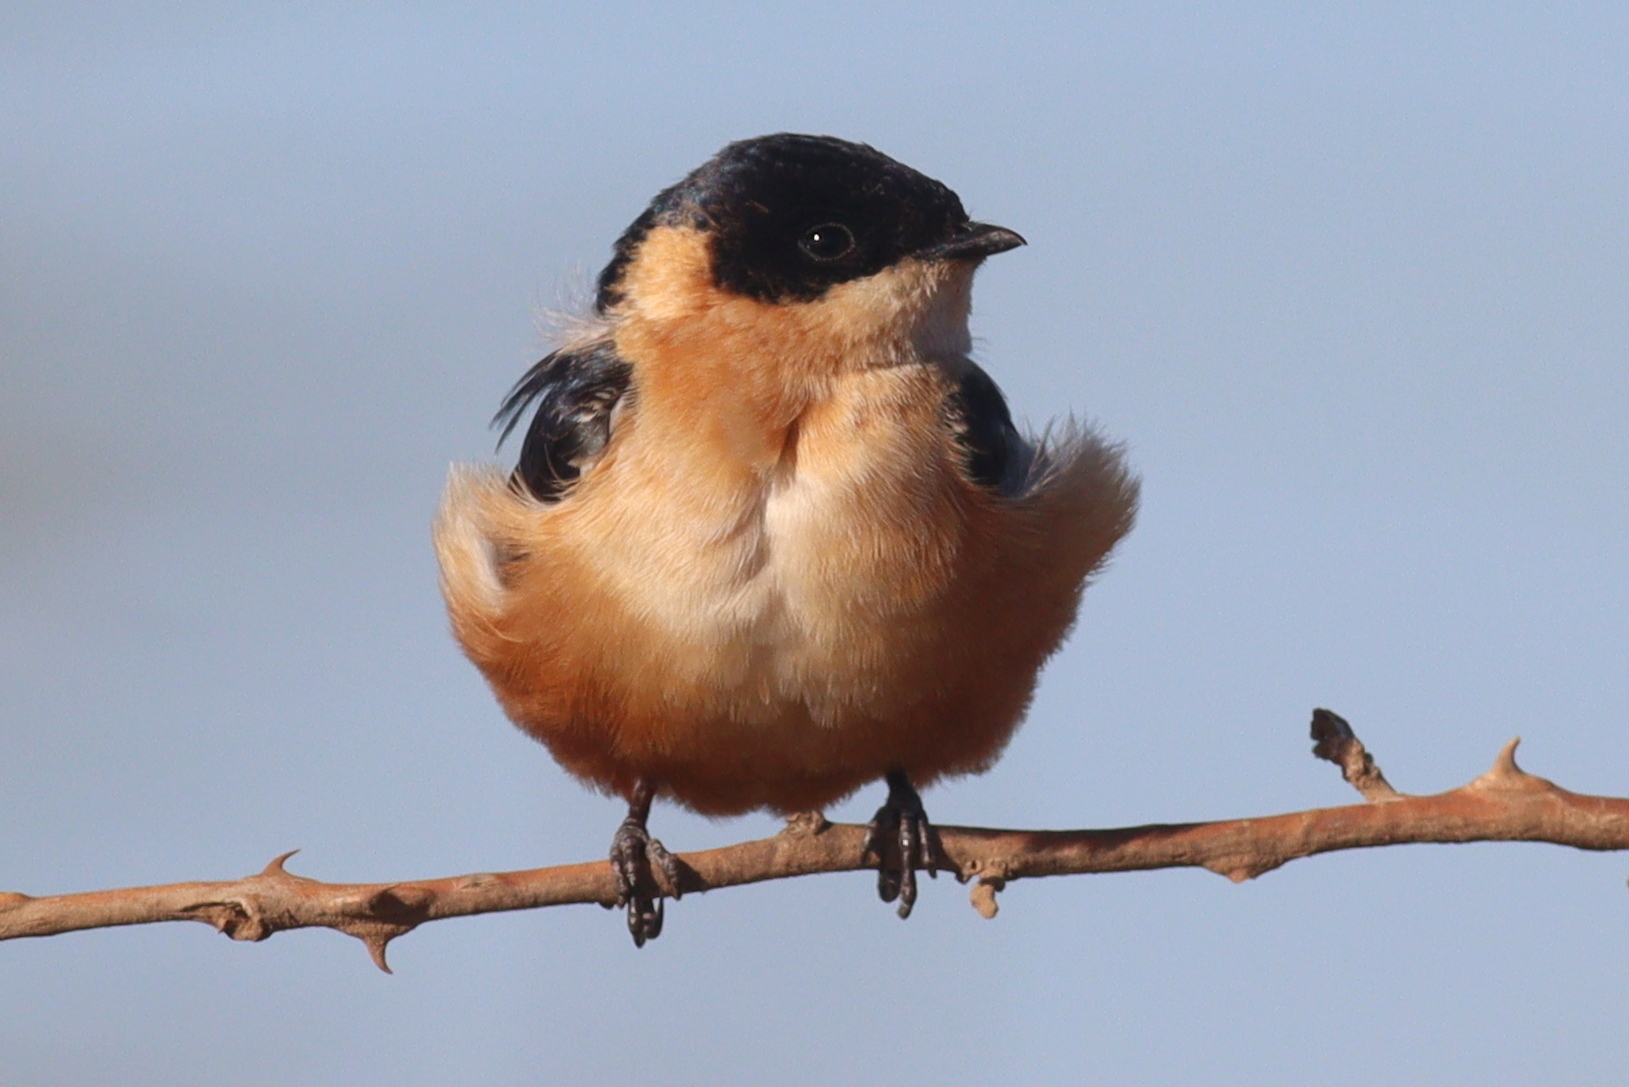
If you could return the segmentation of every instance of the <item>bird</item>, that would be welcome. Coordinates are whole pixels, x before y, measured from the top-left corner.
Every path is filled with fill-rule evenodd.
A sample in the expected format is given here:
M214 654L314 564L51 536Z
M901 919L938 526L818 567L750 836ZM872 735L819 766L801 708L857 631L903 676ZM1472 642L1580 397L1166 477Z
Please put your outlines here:
M865 840L882 898L906 918L917 898L917 870L949 869L917 791L943 778L982 772L997 760L1028 708L1042 667L1071 629L1084 588L1134 522L1139 486L1123 447L1071 418L1038 436L1020 432L998 385L973 359L968 323L973 275L985 259L1027 244L1016 231L971 219L954 190L867 145L828 136L782 133L735 141L655 197L615 242L587 314L510 389L493 421L502 442L529 417L514 467L453 465L433 533L452 632L509 717L580 781L629 804L609 851L617 897L637 946L661 934L664 894L678 897L683 865L647 829L656 797L710 816L818 811L881 779L889 789Z

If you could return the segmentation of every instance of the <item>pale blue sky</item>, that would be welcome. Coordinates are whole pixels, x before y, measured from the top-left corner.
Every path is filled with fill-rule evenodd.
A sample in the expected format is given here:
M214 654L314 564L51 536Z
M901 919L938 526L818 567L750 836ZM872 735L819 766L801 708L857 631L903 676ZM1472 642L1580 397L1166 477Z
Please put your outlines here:
M1577 790L1629 794L1629 200L1629 16L1621 6L1305 5L601 5L572 15L533 5L230 8L9 3L0 37L0 889L37 893L244 874L298 845L294 871L335 880L410 878L601 856L622 809L576 786L503 718L445 631L427 528L448 463L491 456L487 417L541 347L536 312L575 299L649 196L732 139L787 128L864 140L957 188L972 214L1021 230L1031 246L990 262L975 293L979 358L1034 423L1072 408L1127 441L1145 481L1143 517L1047 677L1030 720L995 771L926 794L940 822L1065 827L1267 814L1354 798L1304 738L1311 707L1348 715L1400 789L1435 792L1475 777L1515 733L1527 768ZM732 890L676 904L662 939L635 953L618 917L583 907L436 924L397 942L386 978L352 940L316 931L240 947L198 925L116 930L0 945L0 1084L987 1084L1617 1084L1629 1059L1629 856L1489 844L1401 848L1304 860L1242 887L1196 870L1017 883L989 923L943 878L902 925L859 874ZM767 816L712 823L660 807L652 826L680 850L771 832ZM863 819L882 796L873 788L832 815Z

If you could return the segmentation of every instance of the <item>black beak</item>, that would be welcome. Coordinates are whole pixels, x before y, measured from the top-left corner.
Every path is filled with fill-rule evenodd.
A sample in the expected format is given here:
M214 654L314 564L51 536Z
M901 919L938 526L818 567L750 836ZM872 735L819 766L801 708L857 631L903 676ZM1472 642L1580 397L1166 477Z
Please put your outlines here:
M947 240L925 248L915 255L926 260L978 260L1028 244L1023 237L1010 229L990 224L968 222Z

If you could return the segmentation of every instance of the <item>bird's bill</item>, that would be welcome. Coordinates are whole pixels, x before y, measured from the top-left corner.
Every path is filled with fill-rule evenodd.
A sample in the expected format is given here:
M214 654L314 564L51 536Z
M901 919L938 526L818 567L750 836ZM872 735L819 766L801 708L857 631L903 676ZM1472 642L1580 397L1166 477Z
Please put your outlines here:
M968 223L947 240L925 248L917 253L918 257L929 260L946 260L951 259L976 260L1007 251L1027 244L1025 239L1015 231L997 225L981 223Z

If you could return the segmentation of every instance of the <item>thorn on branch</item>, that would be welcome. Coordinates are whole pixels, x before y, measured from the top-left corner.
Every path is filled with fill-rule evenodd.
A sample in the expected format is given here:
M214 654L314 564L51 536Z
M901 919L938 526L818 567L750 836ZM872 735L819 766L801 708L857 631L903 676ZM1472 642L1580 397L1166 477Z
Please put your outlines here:
M372 960L379 969L387 974L394 974L386 959L386 950L391 937L382 935L362 938L370 954Z
M1312 754L1340 766L1344 778L1370 803L1402 799L1402 795L1390 785L1347 721L1334 712L1320 708L1313 711L1310 736L1315 742Z
M1490 772L1497 775L1525 775L1517 764L1515 758L1515 753L1521 741L1520 737L1514 737L1504 746L1496 757L1494 764Z
M1515 753L1521 741L1519 737L1510 740L1501 750L1489 771L1469 784L1467 788L1524 792L1559 791L1552 781L1523 771L1516 763Z
M413 930L427 919L435 899L434 894L421 888L397 885L370 890L340 905L347 917L335 923L335 927L363 942L375 964L386 974L393 973L386 959L386 949L390 941Z
M286 872L286 861L299 852L299 848L286 852L274 858L266 865L261 874L274 876L279 875L293 875Z

